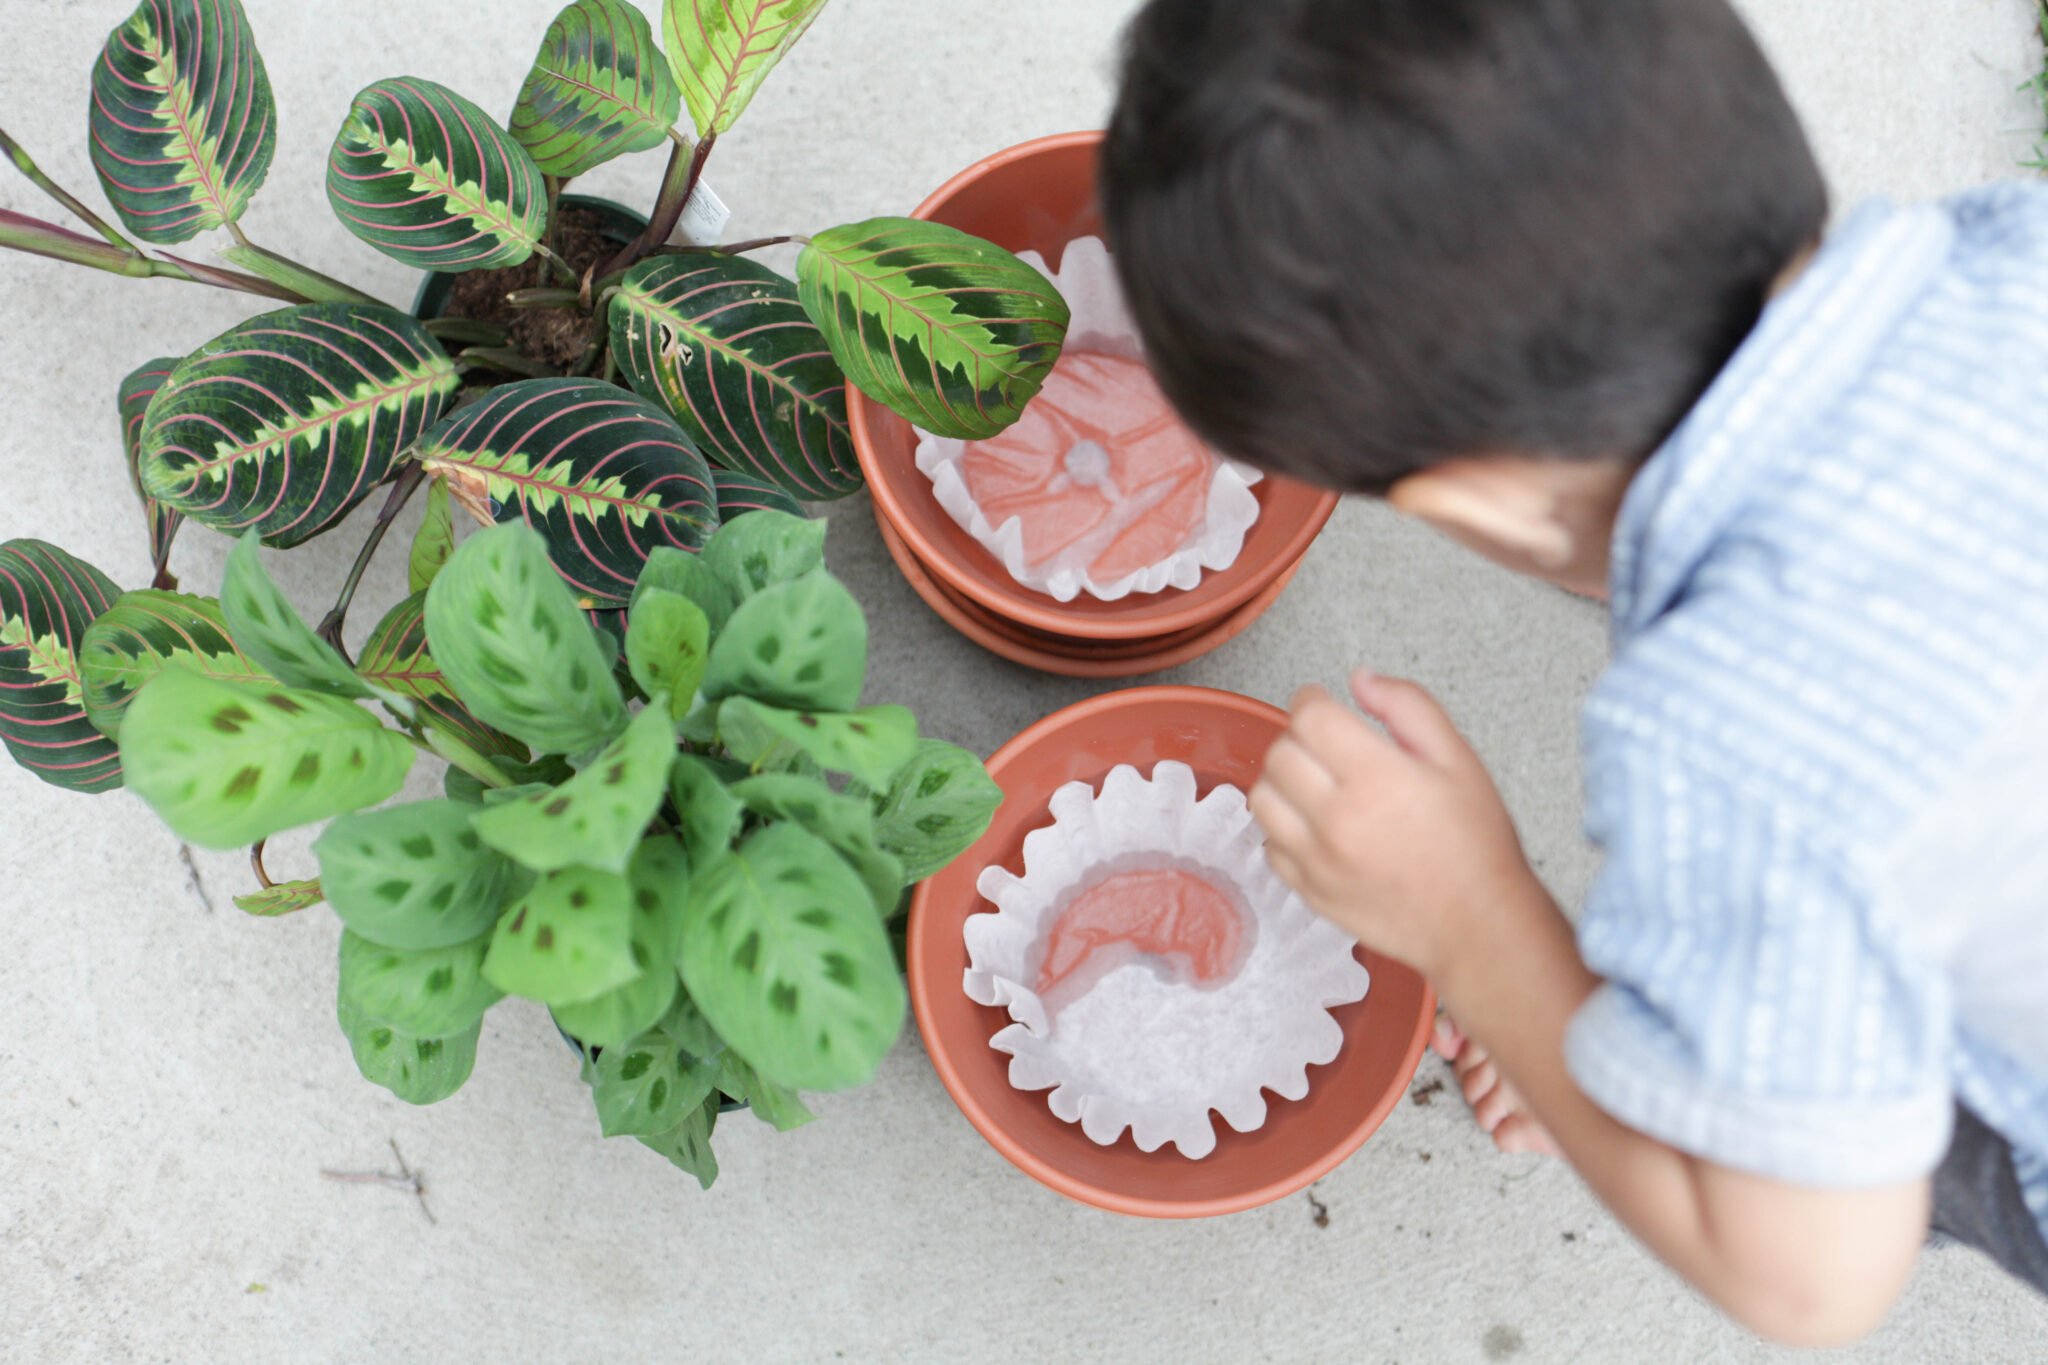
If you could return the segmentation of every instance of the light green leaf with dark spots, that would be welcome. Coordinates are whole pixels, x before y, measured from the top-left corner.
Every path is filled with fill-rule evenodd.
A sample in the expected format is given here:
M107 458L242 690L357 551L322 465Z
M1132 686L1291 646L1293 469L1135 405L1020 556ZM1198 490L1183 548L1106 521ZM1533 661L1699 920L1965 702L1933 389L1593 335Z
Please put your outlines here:
M294 880L274 884L255 892L234 896L234 904L246 913L259 917L280 917L319 904L323 898L321 883L316 880Z
M822 566L826 525L822 520L808 519L765 508L722 525L701 551L702 562L718 576L740 601L771 585L796 579Z
M711 627L702 609L686 598L663 590L653 589L638 592L630 616L625 651L634 680L650 698L665 694L672 720L688 714L706 671Z
M510 771L530 758L525 744L483 723L463 705L446 675L430 653L425 618L426 593L410 595L391 609L373 630L357 658L356 673L383 694L401 696L417 706L419 718L430 728L448 733Z
M591 868L574 867L542 876L498 921L483 968L485 977L503 991L557 1007L585 1002L637 978L641 973L632 953L633 896L625 877Z
M701 556L669 547L659 547L651 552L634 589L633 601L649 591L660 590L684 597L694 603L706 616L711 635L715 637L730 617L739 600L733 590Z
M877 844L870 805L864 800L836 793L819 780L784 774L763 774L734 784L731 791L753 812L769 819L795 822L832 847L855 870L872 895L877 914L892 914L904 887L903 865Z
M684 1050L700 1058L715 1058L726 1050L724 1042L691 1000L686 991L679 989L671 1007L658 1024L660 1030L676 1040Z
M670 793L680 824L682 842L692 867L700 869L727 851L738 828L744 808L715 770L704 759L691 755L677 755L670 776Z
M524 879L515 864L483 845L472 825L472 807L442 798L347 814L333 821L313 845L329 900L346 927L371 942L406 951L442 948L472 941L491 929L505 903Z
M196 672L228 681L257 681L266 677L263 669L234 645L219 604L215 600L159 590L142 590L126 593L85 631L77 656L85 714L103 734L117 738L122 717L135 693L173 661Z
M677 1127L656 1136L636 1135L636 1140L663 1156L674 1165L697 1178L701 1188L708 1190L716 1181L718 1168L711 1142L719 1110L718 1096L713 1093Z
M719 1056L718 1086L721 1092L733 1099L748 1104L754 1115L780 1132L786 1132L809 1123L815 1118L795 1090L768 1080L728 1049Z
M408 592L416 594L425 592L453 552L454 538L451 501L447 484L442 479L431 479L429 483L422 522L411 545L408 562Z
M481 968L489 940L486 936L448 947L418 950L399 950L378 945L345 930L340 945L340 994L365 1018L416 1038L443 1038L463 1033L476 1024L503 993L482 977Z
M911 759L874 803L876 833L881 846L901 859L906 879L914 884L936 874L977 841L988 828L1004 796L977 756L956 746L932 739L920 739Z
M457 549L427 592L425 620L433 657L468 709L485 723L523 740L541 753L579 753L607 742L624 728L628 717L604 647L549 561L544 541L526 526L513 524L494 527L471 536Z
M905 1012L905 996L886 934L858 877L820 840L794 824L775 824L751 834L734 853L695 873L678 966L692 999L726 1042L769 1079L797 1089L836 1090L867 1082L897 1037Z
M654 836L644 841L627 872L634 900L631 952L642 975L589 1001L557 1008L554 1012L558 1025L585 1046L608 1049L654 1027L670 1009L680 984L673 962L689 888L689 866L680 846L671 836Z
M345 996L338 997L337 1016L360 1073L410 1105L433 1104L456 1093L472 1074L481 1021L460 1034L439 1039L415 1038L366 1018Z
M556 788L487 809L474 817L476 830L485 843L525 866L543 871L578 865L622 873L667 791L670 765L676 754L673 724L664 708L650 706L637 716L623 735L576 775Z
M851 592L820 570L794 580L769 586L744 601L715 641L701 685L706 697L716 699L742 694L770 704L805 710L844 711L857 706L866 671L868 640L866 620Z
M655 1136L677 1127L712 1094L721 1068L716 1060L703 1061L684 1051L673 1038L657 1029L651 1029L625 1043L603 1049L592 1064L593 1096L605 1136Z
M350 698L393 700L409 717L413 709L409 699L383 694L359 677L334 647L313 633L270 577L261 562L259 537L253 531L243 536L228 555L220 604L231 636L248 656L284 685Z
M120 751L129 784L181 838L207 848L231 848L388 799L402 784L415 756L411 744L358 705L338 698L264 683L219 681L172 663L136 695L122 723Z
M719 735L736 758L760 771L780 764L785 751L793 751L815 762L822 770L850 775L871 787L885 787L914 754L917 737L915 717L906 708L896 705L873 706L849 713L801 712L770 706L748 697L731 697L720 706Z

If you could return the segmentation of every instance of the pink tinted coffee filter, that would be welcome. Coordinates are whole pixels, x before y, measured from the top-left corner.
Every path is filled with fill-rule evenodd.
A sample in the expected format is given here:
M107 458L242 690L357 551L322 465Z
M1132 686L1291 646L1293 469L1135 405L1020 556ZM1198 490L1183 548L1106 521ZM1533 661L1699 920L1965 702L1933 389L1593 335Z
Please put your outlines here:
M1253 1132L1267 1121L1267 1091L1292 1101L1308 1094L1308 1068L1334 1060L1344 1038L1329 1009L1364 998L1370 981L1346 934L1316 916L1271 873L1242 791L1222 785L1198 801L1193 770L1165 761L1147 778L1128 765L1111 771L1099 793L1083 782L1066 785L1050 801L1051 824L1026 836L1022 877L996 866L982 871L977 887L997 910L968 917L964 933L970 962L962 985L972 1000L1007 1010L1012 1020L990 1043L1011 1057L1009 1082L1021 1090L1048 1090L1051 1111L1101 1145L1115 1144L1128 1129L1139 1148L1150 1153L1171 1142L1183 1156L1200 1160L1217 1146L1212 1110L1239 1132Z
M1261 510L1252 488L1260 475L1216 456L1180 422L1145 367L1135 327L1118 286L1111 257L1098 237L1070 242L1055 281L1073 314L1063 356L1019 421L998 436L972 443L921 435L915 459L947 514L995 556L1016 581L1065 603L1085 593L1103 600L1198 586L1204 573L1232 566ZM1044 272L1044 260L1027 251L1021 258Z

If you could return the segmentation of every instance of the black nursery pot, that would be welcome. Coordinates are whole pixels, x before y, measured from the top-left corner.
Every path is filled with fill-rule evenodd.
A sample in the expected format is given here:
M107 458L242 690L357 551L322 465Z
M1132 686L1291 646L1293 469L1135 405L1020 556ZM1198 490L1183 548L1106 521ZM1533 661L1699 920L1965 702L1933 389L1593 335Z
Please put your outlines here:
M583 209L597 213L601 217L600 231L610 240L623 247L639 236L648 224L647 218L635 210L611 200L575 194L564 194L559 199L557 209ZM412 310L414 316L426 321L442 316L459 273L428 272L424 277L416 294Z

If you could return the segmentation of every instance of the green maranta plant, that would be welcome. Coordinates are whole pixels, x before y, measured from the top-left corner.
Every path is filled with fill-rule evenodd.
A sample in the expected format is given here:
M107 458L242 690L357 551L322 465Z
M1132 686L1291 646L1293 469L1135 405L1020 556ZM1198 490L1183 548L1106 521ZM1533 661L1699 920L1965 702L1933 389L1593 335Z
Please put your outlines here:
M150 586L133 590L61 548L30 538L0 543L0 742L43 781L83 794L130 787L184 840L215 849L254 845L263 884L236 904L261 917L330 904L342 921L337 1015L362 1073L416 1104L451 1095L469 1075L484 1011L507 994L541 1002L582 1053L604 1133L633 1135L709 1183L712 1122L734 1100L781 1128L810 1117L798 1094L861 1084L900 1031L905 1001L889 937L908 885L937 871L980 836L999 796L976 757L920 735L909 710L861 704L868 625L822 561L823 529L801 507L862 486L846 413L850 385L937 435L984 438L1017 420L1060 354L1068 311L1049 281L1000 247L939 225L891 217L713 247L671 244L712 152L826 0L660 0L659 30L630 0L571 0L553 20L503 122L462 94L419 76L379 80L355 96L334 137L325 181L330 208L354 236L387 256L440 275L525 272L488 296L586 339L571 362L546 354L500 317L417 316L252 240L245 227L277 147L274 93L242 0L142 0L110 34L89 76L90 156L118 227L57 183L3 131L0 150L86 231L0 209L0 246L133 278L161 278L247 293L268 308L187 354L142 358L116 394L128 478L143 507ZM596 165L668 143L671 155L645 225L566 259L564 187ZM309 626L269 578L258 548L291 549L333 528L387 489L331 611ZM401 509L424 490L426 512L408 561L409 587L351 658L343 633L357 588ZM236 538L218 598L181 593L169 557L187 521ZM318 878L271 883L259 854L273 834L318 824ZM442 798L391 805L422 752L448 763ZM784 241L801 246L792 280L745 254ZM166 250L220 232L217 265ZM458 537L456 508L488 528Z

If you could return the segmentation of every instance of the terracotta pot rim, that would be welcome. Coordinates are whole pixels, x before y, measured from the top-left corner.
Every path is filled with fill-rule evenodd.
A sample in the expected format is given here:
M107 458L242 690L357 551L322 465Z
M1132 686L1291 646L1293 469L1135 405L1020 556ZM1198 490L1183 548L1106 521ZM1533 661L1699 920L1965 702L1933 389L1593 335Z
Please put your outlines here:
M1042 636L1005 621L962 599L934 579L894 529L879 513L876 519L884 547L911 588L936 615L976 645L1008 661L1044 672L1087 680L1118 680L1146 676L1177 668L1222 648L1250 628L1291 582L1298 565L1293 566L1260 595L1205 631L1167 637L1146 650L1141 642L1105 642Z
M852 388L847 406L852 439L878 513L902 538L931 575L958 596L992 614L1043 634L1083 639L1126 640L1168 635L1197 629L1231 615L1255 599L1264 598L1275 581L1300 562L1336 510L1339 495L1317 489L1312 507L1260 563L1222 593L1183 605L1169 605L1191 594L1174 590L1125 598L1128 611L1085 615L1012 581L990 555L993 571L984 578L966 572L904 510L895 490L883 474L870 432L871 399ZM913 211L912 217L929 221L964 189L992 173L1046 152L1096 146L1104 135L1098 129L1047 135L997 151L950 178ZM1270 507L1272 490L1290 482L1269 476L1255 490L1263 506Z
M1167 1219L1197 1219L1247 1211L1277 1201L1321 1179L1355 1153L1385 1121L1403 1096L1423 1054L1435 1014L1435 995L1426 981L1421 984L1421 1000L1395 1075L1397 1079L1316 1159L1250 1189L1215 1198L1174 1200L1131 1195L1064 1172L1017 1143L977 1100L953 1055L953 1042L925 1023L935 1017L934 991L961 989L957 979L941 983L930 981L918 944L930 915L931 881L918 886L911 901L907 961L910 995L928 1055L945 1088L973 1127L1011 1163L1049 1188L1079 1202L1120 1214ZM1064 730L1108 712L1163 703L1220 708L1262 720L1284 724L1286 714L1268 703L1220 690L1182 685L1155 685L1104 694L1061 709L1026 728L992 754L986 767L997 782L1017 758ZM987 1039L968 1041L986 1049Z

